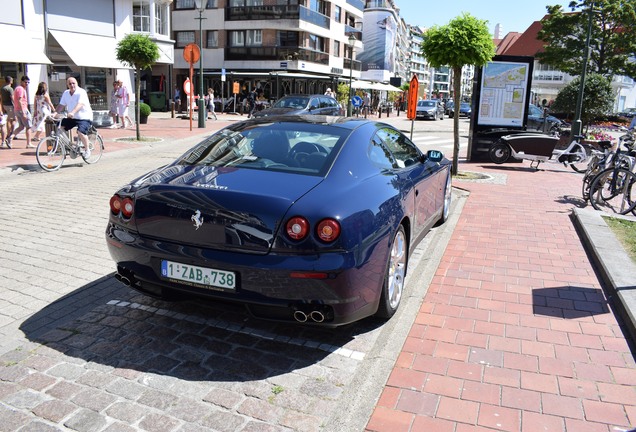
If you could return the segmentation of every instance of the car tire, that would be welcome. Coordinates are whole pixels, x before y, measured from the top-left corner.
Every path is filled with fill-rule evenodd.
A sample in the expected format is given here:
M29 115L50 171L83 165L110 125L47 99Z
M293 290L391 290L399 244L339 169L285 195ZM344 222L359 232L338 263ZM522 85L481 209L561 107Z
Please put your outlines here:
M496 164L502 164L506 162L510 158L511 154L511 150L509 145L500 141L490 147L488 154L492 162Z
M444 191L444 202L440 219L436 225L442 225L449 219L452 197L452 180L451 169L449 168L448 170L445 188Z
M378 309L376 316L387 319L393 316L399 307L405 286L405 280L408 262L408 245L405 232L404 227L400 225L392 240L386 268L384 281Z

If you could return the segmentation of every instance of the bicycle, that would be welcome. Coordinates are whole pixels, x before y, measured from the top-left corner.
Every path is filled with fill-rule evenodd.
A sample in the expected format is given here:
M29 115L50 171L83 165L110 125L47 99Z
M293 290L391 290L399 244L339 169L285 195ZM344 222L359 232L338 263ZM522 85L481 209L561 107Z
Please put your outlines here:
M621 165L616 165L615 167L606 169L600 172L590 184L589 195L590 202L596 210L603 211L608 213L624 215L632 211L636 206L636 193L632 193L636 182L636 175L633 171L621 167Z
M36 159L39 166L46 171L54 171L59 169L68 155L72 160L81 155L83 160L90 165L100 161L104 147L103 140L94 126L91 127L87 136L88 144L90 151L90 157L85 157L83 150L83 144L78 135L71 141L70 134L61 127L62 118L49 117L46 121L50 124L56 124L55 131L49 136L42 139L38 144L36 150Z

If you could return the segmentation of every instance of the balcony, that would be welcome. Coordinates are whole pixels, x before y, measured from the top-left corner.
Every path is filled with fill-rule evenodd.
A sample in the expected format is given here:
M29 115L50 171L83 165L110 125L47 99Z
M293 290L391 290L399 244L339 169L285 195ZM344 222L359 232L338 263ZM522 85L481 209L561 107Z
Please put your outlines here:
M326 29L330 29L330 20L327 16L299 5L274 5L270 6L255 6L233 7L225 8L225 17L226 21L274 20L302 20L316 25Z
M225 17L226 21L259 20L300 19L299 5L274 5L272 6L255 6L229 7L225 8Z
M535 71L533 78L533 81L544 81L560 83L564 83L564 73L559 71Z
M257 61L275 60L278 61L282 60L287 61L302 61L326 65L329 65L329 54L324 52L320 52L298 47L284 47L284 48L273 46L245 46L241 47L229 47L225 48L225 60L231 60L238 61L242 60Z

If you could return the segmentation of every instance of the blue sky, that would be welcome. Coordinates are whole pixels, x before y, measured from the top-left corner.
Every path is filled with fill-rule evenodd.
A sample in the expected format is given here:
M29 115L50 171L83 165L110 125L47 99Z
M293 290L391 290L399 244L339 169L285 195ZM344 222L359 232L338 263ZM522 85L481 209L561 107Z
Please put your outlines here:
M395 0L395 4L400 10L400 15L408 24L429 27L436 25L445 25L452 19L466 12L480 19L488 21L488 27L492 35L496 24L501 24L503 31L502 36L509 32L524 32L533 22L541 19L546 13L546 5L562 5L564 10L569 11L568 5L571 1L543 0L525 0L519 1L501 0Z

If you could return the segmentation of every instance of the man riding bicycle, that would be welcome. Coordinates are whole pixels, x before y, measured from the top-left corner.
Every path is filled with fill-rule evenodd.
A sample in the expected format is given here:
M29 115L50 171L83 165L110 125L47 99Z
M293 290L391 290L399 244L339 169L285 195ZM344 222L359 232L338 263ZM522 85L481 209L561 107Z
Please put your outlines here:
M64 92L57 107L56 112L61 113L67 110L67 117L62 120L61 125L67 132L77 126L78 131L78 135L83 145L83 154L86 159L90 156L90 150L87 136L92 126L93 112L86 91L77 85L77 80L73 77L67 78L67 85L68 89Z

